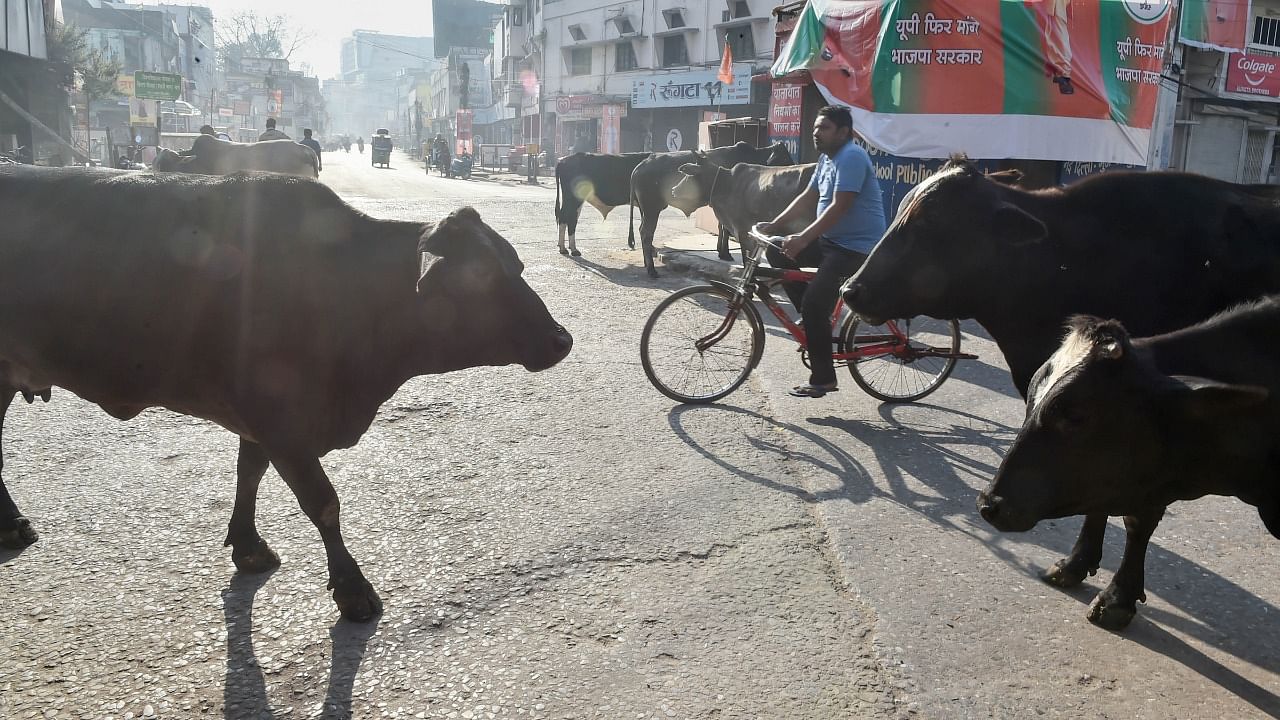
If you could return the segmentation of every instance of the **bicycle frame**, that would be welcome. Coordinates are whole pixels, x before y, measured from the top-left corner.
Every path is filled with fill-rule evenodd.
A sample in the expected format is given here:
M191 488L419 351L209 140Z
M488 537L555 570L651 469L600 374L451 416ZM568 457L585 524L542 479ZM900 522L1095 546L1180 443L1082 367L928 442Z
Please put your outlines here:
M779 321L801 348L807 347L807 336L803 326L792 320L769 291L772 283L758 283L755 278L760 269L760 260L766 243L757 235L756 247L750 254L744 253L743 271L737 284L733 286L735 298L724 321L713 333L698 340L695 345L700 352L718 343L730 332L743 304L750 302L753 297L758 298ZM889 334L861 335L859 339L865 341L856 348L833 354L833 361L848 362L892 353L908 344L908 339L893 319L885 323ZM796 269L775 269L769 274L780 282L810 282L814 276L813 272ZM843 299L838 297L831 319L831 336L838 332L839 320L845 309Z

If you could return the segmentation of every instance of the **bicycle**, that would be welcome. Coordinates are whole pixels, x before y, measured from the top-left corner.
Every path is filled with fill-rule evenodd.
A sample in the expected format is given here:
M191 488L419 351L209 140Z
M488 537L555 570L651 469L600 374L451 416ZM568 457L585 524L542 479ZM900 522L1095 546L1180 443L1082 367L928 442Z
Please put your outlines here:
M814 278L814 270L761 267L760 262L766 247L780 248L781 237L768 237L752 229L750 235L755 242L750 252L744 252L742 271L735 284L717 281L682 289L665 298L653 311L642 330L640 347L642 366L651 383L666 396L681 403L700 404L722 399L742 385L763 356L765 326L752 298L759 298L799 345L803 363L808 367L805 330L782 309L769 290L780 282L806 282ZM911 402L933 393L950 375L958 360L978 357L961 351L959 322L923 317L889 320L880 326L867 326L854 312L844 316L844 299L838 300L831 319L836 367L847 367L855 383L868 394L884 402Z

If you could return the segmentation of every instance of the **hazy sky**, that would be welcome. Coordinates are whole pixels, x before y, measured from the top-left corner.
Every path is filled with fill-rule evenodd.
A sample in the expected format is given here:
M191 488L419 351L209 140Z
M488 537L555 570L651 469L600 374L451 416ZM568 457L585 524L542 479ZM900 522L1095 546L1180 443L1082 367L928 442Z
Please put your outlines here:
M254 11L263 16L285 15L290 21L290 26L304 29L311 33L312 38L290 58L292 67L297 68L298 63L310 63L314 74L323 80L336 76L340 67L340 40L356 29L371 30L406 36L433 36L430 0L369 0L365 2L317 2L313 0L273 0L269 2L244 0L205 0L198 2L174 1L166 4L189 4L209 7L214 15L215 29L220 19L247 10ZM158 0L143 0L143 4L158 4Z

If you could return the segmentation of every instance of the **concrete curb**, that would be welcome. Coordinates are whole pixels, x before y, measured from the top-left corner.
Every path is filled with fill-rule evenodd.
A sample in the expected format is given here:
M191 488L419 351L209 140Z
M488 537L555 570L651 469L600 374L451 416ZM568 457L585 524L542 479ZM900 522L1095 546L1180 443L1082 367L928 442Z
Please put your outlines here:
M654 248L661 259L663 267L673 272L712 280L730 281L732 277L732 266L738 263L730 263L719 259L714 251L692 250L661 246Z

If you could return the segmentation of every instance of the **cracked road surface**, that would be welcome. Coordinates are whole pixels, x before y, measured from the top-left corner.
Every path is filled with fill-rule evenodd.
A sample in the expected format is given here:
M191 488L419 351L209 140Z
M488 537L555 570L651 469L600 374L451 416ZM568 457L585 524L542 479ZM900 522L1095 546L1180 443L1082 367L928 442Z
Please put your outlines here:
M881 406L844 378L842 392L817 401L791 398L785 390L805 378L793 347L772 326L763 361L744 386L713 407L676 407L647 384L636 351L643 321L666 293L698 281L670 273L648 281L637 251L626 251L626 207L603 220L588 206L579 227L580 260L557 255L553 186L430 178L398 152L384 171L356 153L327 156L322 181L375 217L430 220L468 203L517 247L529 281L576 339L573 354L547 373L485 368L413 380L388 402L360 445L322 458L342 500L344 536L387 605L377 624L341 623L324 587L324 557L318 535L274 472L263 482L258 526L284 563L270 576L236 576L223 540L234 491L235 437L207 423L157 410L123 424L62 391L47 405L15 405L5 425L5 480L43 539L20 554L0 550L0 717L341 718L1072 718L1280 718L1280 550L1250 506L1217 497L1173 506L1155 534L1147 560L1147 602L1125 634L1103 632L1083 619L1089 600L1108 583L1119 561L1123 533L1113 521L1099 575L1066 592L1040 583L1037 574L1071 549L1080 519L1047 522L1024 534L999 534L977 517L973 505L1020 426L1023 410L995 347L968 324L963 347L978 354L922 404ZM690 223L668 210L659 222L658 239L689 231Z
M760 397L745 414L678 408L650 389L638 365L639 325L662 293L688 282L675 275L651 285L622 240L584 242L581 265L556 253L551 189L430 177L397 153L391 170L370 169L367 155L326 156L324 179L356 206L375 216L430 220L468 203L517 247L529 281L575 338L575 351L558 367L535 375L516 367L476 369L412 380L390 400L358 446L322 458L342 501L344 536L387 608L374 624L343 623L325 589L325 560L318 534L273 470L262 483L257 524L284 564L268 576L237 575L222 542L233 499L236 437L209 423L155 409L125 424L56 388L50 404L14 405L4 426L5 479L42 539L21 553L0 550L0 617L5 618L0 669L0 718L602 717L607 718L897 717L909 714L873 648L869 612L845 589L811 505L795 498L806 493L802 476L768 449L780 441ZM723 465L750 467L789 491L740 481Z

